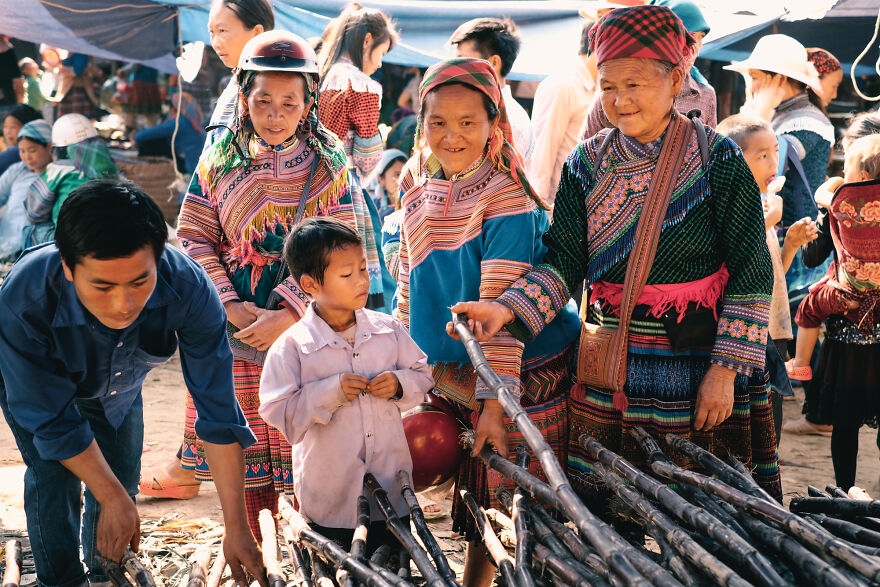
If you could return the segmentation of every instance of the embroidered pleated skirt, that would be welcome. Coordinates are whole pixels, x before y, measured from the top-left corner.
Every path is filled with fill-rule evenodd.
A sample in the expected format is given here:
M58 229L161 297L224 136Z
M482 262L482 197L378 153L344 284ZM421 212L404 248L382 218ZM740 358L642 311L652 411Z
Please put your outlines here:
M665 435L671 433L689 440L723 458L730 453L752 471L755 481L771 495L781 500L782 495L775 435L769 398L769 385L762 370L749 377L740 374L735 377L732 416L711 431L702 432L693 429L694 406L701 381L710 367L711 347L697 348L675 355L661 323L651 320L632 321L628 345L627 382L624 389L629 404L624 413L613 407L611 391L574 386L569 396L569 425L568 470L572 485L585 502L592 502L606 494L593 474L592 461L578 441L583 434L589 436L642 470L647 470L645 454L629 431L640 426L655 438L670 459L687 469L697 469L696 465L664 444Z

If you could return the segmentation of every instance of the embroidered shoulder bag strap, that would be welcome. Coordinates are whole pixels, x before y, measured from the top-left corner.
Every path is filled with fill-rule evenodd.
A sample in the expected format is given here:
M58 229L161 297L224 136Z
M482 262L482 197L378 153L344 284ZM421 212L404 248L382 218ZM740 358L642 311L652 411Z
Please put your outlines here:
M646 283L653 263L662 226L671 198L675 182L681 171L688 145L692 126L684 116L676 112L672 117L668 133L660 152L652 181L637 225L633 248L630 252L624 283L618 330L612 330L585 323L582 333L578 364L578 378L581 383L614 391L614 406L623 411L627 408L627 402L623 390L626 381L628 329L635 303ZM590 331L604 331L595 340Z

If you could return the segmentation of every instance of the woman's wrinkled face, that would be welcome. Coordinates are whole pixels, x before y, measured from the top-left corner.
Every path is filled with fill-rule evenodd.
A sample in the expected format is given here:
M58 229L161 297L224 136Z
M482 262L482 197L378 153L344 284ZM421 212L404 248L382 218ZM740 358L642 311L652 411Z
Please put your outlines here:
M598 85L601 93L600 98L603 109L610 122L624 134L644 144L655 140L660 137L668 125L673 107L673 101L680 91L683 81L683 73L678 67L669 72L663 71L654 60L639 58L619 58L604 62L599 67Z
M459 84L438 87L427 95L422 106L422 110L425 139L429 147L440 163L447 179L463 171L476 161L483 157L487 143L494 129L494 123L490 121L483 99L483 93Z
M313 98L306 98L305 81L300 73L288 72L265 71L256 74L246 104L256 134L272 146L283 143L294 135L301 120L306 119Z
M258 24L252 29L247 28L243 21L230 9L221 2L214 2L209 13L208 28L212 47L225 66L231 69L237 67L241 52L245 45L250 39L264 31L264 27Z

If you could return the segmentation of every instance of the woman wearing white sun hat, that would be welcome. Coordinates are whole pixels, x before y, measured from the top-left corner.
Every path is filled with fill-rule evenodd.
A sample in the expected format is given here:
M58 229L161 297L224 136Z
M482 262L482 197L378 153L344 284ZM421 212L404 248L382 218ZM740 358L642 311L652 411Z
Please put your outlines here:
M798 189L802 183L797 171L793 169L786 173L787 180L781 194L784 201L783 223L786 227L804 215L815 217L816 207L811 195L825 179L830 152L834 139L834 128L825 114L810 102L807 87L821 96L822 88L818 72L808 58L806 48L794 39L783 34L772 34L760 38L751 54L746 60L726 65L725 69L739 72L747 78L749 89L745 109L770 121L776 133L785 136L801 162L809 187L810 198L799 203L793 200L795 193L807 191Z

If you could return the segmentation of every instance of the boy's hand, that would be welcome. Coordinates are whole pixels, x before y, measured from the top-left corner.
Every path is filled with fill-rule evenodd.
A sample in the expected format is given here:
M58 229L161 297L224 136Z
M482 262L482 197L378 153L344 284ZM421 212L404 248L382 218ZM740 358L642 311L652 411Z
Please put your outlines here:
M339 376L341 389L346 397L349 401L354 399L360 395L366 392L367 387L370 383L368 379L362 376L350 373L344 373Z
M782 198L775 193L768 193L763 205L765 224L765 229L773 227L782 219L783 203Z
M387 371L378 375L369 382L366 388L366 392L379 398L388 399L394 397L398 392L400 385L398 378L393 372Z
M820 185L815 194L815 200L818 206L826 209L830 209L832 200L835 192L845 181L839 177L831 177L822 184Z
M818 238L818 227L815 222L810 217L805 217L792 224L786 233L784 243L787 245L799 248L801 246Z

